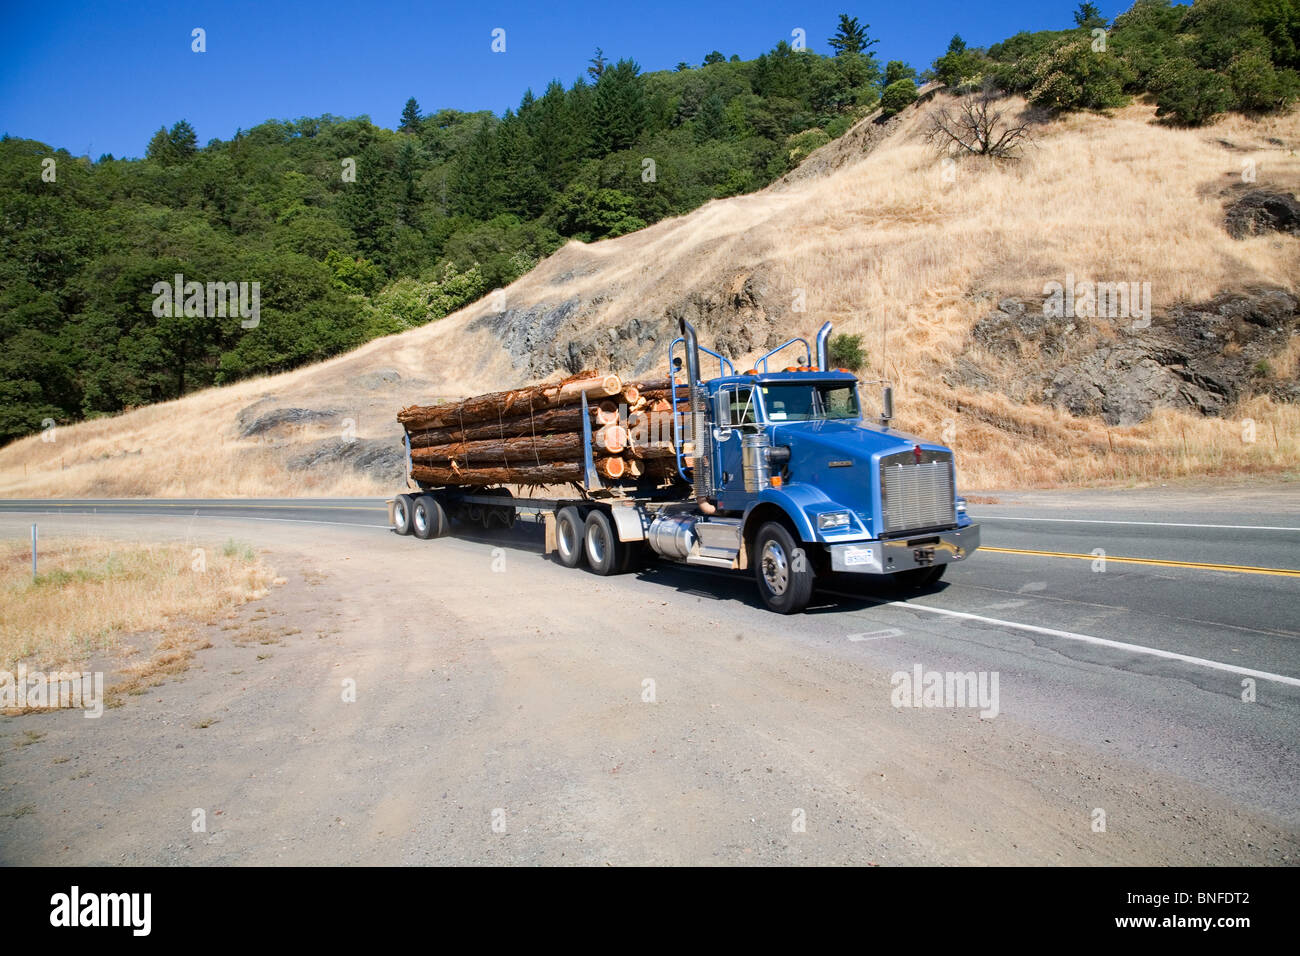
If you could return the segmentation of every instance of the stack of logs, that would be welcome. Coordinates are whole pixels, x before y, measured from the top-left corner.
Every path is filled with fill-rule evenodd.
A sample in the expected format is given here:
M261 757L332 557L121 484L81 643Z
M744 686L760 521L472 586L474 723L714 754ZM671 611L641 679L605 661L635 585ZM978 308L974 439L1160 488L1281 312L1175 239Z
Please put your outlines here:
M585 372L558 383L528 386L439 405L406 407L396 416L406 430L411 445L412 479L433 484L479 487L496 484L547 485L581 481L584 475L582 397L585 392L592 425L592 456L599 475L614 482L661 481L676 474L669 380L625 382L618 376ZM679 400L686 398L686 387L678 385Z

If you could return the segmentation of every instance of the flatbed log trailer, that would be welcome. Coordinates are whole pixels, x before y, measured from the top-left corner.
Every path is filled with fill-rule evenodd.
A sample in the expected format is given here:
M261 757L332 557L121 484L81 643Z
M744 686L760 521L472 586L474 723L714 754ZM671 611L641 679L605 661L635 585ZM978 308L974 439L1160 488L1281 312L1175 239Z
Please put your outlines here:
M431 539L448 533L450 514L486 526L512 524L519 509L541 512L545 523L545 549L568 568L584 564L601 576L629 571L652 557L703 567L752 571L763 604L777 613L797 613L807 607L817 580L835 571L889 577L906 588L936 583L949 564L967 559L979 546L979 531L956 492L954 454L949 448L892 429L892 387L882 382L882 414L873 420L863 416L856 375L829 366L827 344L832 325L825 323L816 335L816 367L807 340L795 337L760 358L753 369L738 375L731 360L699 344L694 328L684 320L668 351L674 462L665 483L663 469L617 483L601 477L592 453L592 425L585 392L581 399L583 461L569 466L577 493L570 497L516 497L505 487L441 486L411 478L418 490L389 500L390 521L397 532ZM769 372L768 365L778 353L802 344L805 364ZM701 350L719 361L719 375L706 381L700 375ZM410 434L405 439L409 475L412 471ZM675 354L682 347L685 369Z

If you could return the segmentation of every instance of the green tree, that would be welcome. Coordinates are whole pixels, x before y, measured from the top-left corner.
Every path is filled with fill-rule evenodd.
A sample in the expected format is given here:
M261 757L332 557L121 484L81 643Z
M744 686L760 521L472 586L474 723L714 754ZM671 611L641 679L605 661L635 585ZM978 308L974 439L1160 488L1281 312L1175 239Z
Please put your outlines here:
M703 65L707 66L725 62L725 57L721 52L714 50L705 56L703 60Z
M182 119L175 124L168 132L168 139L172 159L176 161L186 161L193 157L197 151L197 136L194 129L186 120Z
M892 60L887 63L882 84L885 88L901 80L911 80L915 84L917 77L917 71L901 60Z
M1214 116L1227 110L1232 104L1232 90L1227 79L1214 71L1200 68L1190 59L1182 58L1165 63L1154 80L1159 90L1157 98L1157 115L1173 125L1192 126L1202 125Z
M1034 84L1029 93L1029 99L1035 105L1054 110L1073 110L1082 109L1103 110L1123 105L1129 100L1124 91L1127 75L1127 66L1118 58L1093 51L1090 37L1068 37L1035 59L1031 70Z
M411 97L406 102L401 115L399 130L405 133L418 133L421 128L421 117L419 104L415 98Z
M868 365L868 354L862 347L862 335L858 334L841 333L831 337L828 343L829 349L828 353L830 361L834 367L841 367L856 371Z
M1300 84L1294 71L1276 69L1266 54L1258 50L1248 50L1234 59L1226 71L1226 78L1232 93L1232 109L1246 113L1263 113L1281 110L1290 106L1296 99Z
M918 95L915 83L911 78L903 78L886 87L881 96L880 105L883 115L887 117L899 112L916 101Z
M1107 21L1096 5L1090 2L1081 2L1073 15L1073 20L1077 27L1086 29L1103 28L1107 25Z
M166 163L171 161L172 155L171 144L165 124L152 136L146 150L146 158L157 162Z
M966 83L979 76L983 69L983 59L978 52L969 50L964 40L958 35L954 35L951 39L945 54L934 61L931 70L933 77L952 89L959 89Z
M646 120L644 89L639 66L631 59L621 59L612 67L607 67L601 74L594 91L594 129L597 147L604 152L611 152L627 148L634 143L644 127Z
M829 39L829 44L837 56L844 53L855 53L866 54L869 48L879 41L870 38L868 34L869 24L860 24L857 18L841 13L836 33Z

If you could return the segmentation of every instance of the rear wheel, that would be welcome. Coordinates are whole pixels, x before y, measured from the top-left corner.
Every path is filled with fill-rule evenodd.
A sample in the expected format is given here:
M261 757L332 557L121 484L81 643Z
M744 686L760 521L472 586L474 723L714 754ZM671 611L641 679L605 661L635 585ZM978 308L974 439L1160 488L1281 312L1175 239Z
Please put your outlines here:
M448 519L445 511L440 503L431 495L423 494L415 499L411 513L411 523L413 532L418 539L430 539L439 537L446 533Z
M895 573L891 575L893 586L903 590L915 590L930 586L938 582L944 575L947 565L941 564L928 567L911 569Z
M398 534L405 535L410 534L412 530L412 520L413 496L409 494L399 494L394 501L394 529Z
M565 506L558 511L556 518L556 552L560 563L569 568L577 567L581 563L583 556L584 523L578 509L573 506Z
M625 569L626 552L614 531L610 517L597 508L588 514L584 529L584 552L589 566L593 572L602 575L609 575Z
M805 550L784 525L778 522L768 522L760 528L755 539L755 576L760 596L770 610L784 614L798 613L805 609L811 599L816 575L813 564Z

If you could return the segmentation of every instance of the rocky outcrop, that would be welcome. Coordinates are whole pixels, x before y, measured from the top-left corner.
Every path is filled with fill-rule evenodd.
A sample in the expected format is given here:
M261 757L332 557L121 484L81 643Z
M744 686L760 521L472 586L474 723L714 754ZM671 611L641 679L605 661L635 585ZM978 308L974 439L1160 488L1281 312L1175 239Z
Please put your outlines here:
M660 371L666 366L668 345L678 334L678 320L685 318L697 327L703 343L729 356L742 356L757 349L773 347L783 341L777 323L782 312L773 307L770 286L760 274L749 272L733 275L714 287L693 292L658 315L633 316L618 323L601 325L596 322L602 303L571 298L557 305L541 305L484 315L470 324L469 331L486 331L499 340L527 381L543 379L557 372L573 373L591 368L638 376Z
M405 478L405 453L401 442L390 438L352 439L331 438L317 441L305 446L305 451L289 459L286 467L292 471L315 470L328 465L344 465L386 484L401 485Z
M1294 235L1300 232L1300 204L1292 194L1265 190L1254 190L1240 197L1228 206L1225 215L1225 227L1232 237L1238 239L1274 232L1280 232Z
M314 409L293 407L269 408L261 401L240 411L237 418L238 434L240 438L256 437L284 426L298 426L332 420L343 414L335 409Z
M972 329L968 351L955 363L948 382L985 390L996 387L1020 402L1034 397L1076 415L1098 415L1111 425L1130 425L1146 420L1157 407L1185 408L1206 415L1218 415L1249 394L1267 393L1282 401L1300 401L1300 384L1271 377L1269 361L1300 328L1300 300L1280 288L1221 294L1209 302L1177 307L1142 329L1131 324L1097 325L1097 321L1044 316L1040 303L1003 298L997 310L979 321Z

